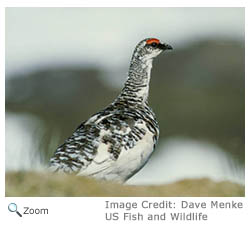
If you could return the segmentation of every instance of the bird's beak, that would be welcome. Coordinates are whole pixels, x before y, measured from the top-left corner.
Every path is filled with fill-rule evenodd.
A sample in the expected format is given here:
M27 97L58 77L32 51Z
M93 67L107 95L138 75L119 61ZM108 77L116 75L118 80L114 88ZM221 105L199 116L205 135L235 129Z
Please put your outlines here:
M172 46L164 43L159 43L158 46L160 49L165 50L172 50L173 49Z

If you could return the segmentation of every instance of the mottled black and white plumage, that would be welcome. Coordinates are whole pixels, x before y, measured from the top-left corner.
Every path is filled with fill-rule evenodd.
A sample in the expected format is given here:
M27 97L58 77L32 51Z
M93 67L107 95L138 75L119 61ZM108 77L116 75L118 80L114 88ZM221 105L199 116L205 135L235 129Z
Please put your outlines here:
M50 170L57 172L73 173L77 175L91 176L100 179L124 182L132 176L143 167L149 158L153 151L159 136L159 127L154 114L147 101L148 97L150 76L152 65L152 60L163 51L167 49L172 49L172 47L163 43L154 38L149 38L140 42L136 47L132 57L127 80L119 96L109 105L103 110L95 114L86 121L83 122L75 131L72 136L67 139L64 144L57 149L50 161Z

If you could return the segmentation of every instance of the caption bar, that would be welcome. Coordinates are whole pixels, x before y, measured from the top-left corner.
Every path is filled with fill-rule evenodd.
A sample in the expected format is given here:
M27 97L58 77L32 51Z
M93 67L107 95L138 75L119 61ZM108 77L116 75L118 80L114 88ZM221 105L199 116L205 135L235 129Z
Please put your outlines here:
M132 221L208 221L209 217L205 210L210 209L220 210L228 209L243 209L243 203L234 201L226 202L213 201L203 202L178 201L173 202L164 200L159 202L151 202L147 200L145 200L138 202L115 202L105 201L105 221L126 221L124 222Z

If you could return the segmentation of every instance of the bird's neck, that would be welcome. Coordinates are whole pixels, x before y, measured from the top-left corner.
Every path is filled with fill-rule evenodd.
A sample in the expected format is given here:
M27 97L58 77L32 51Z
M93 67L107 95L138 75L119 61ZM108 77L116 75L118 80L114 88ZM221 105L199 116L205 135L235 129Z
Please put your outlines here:
M152 64L152 59L145 59L141 60L139 57L133 56L129 69L127 81L126 81L121 93L118 98L129 100L130 102L141 103L143 104L147 102L149 91L149 85L151 72Z

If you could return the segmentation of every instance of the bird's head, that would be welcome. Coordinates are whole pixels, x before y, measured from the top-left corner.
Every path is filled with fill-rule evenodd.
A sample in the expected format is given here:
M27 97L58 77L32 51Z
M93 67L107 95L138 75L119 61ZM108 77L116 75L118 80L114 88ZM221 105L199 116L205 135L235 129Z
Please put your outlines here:
M174 49L169 45L161 42L157 39L155 38L147 38L138 43L138 44L135 49L133 56L142 60L150 60L154 58L160 54L162 52L166 50L170 50Z

